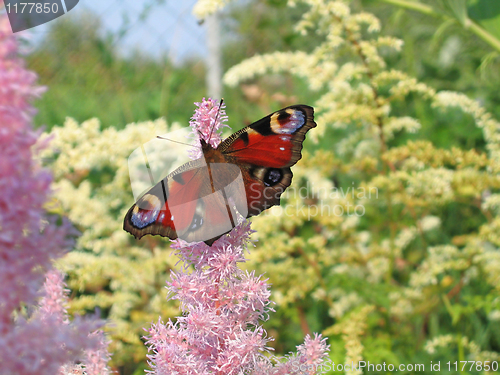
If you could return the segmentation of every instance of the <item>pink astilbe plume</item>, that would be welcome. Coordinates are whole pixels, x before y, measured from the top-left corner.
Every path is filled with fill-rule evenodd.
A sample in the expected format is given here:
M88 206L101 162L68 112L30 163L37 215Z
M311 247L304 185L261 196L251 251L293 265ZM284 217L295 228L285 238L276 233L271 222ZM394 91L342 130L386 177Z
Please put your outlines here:
M59 374L62 375L77 373L85 371L85 375L106 375L110 373L107 363L110 357L107 351L108 342L106 341L102 331L95 331L102 323L95 319L83 319L79 317L70 322L66 308L69 290L65 286L63 274L54 268L47 273L44 285L44 294L39 307L35 314L36 318L43 322L47 322L51 324L56 324L55 328L61 333L66 333L66 336L62 338L60 346L67 347L67 341L74 344L76 358L83 363L76 364L69 362L60 367ZM81 342L87 343L88 349L82 353Z
M225 104L220 105L220 103L210 98L207 101L204 97L201 102L194 104L198 107L191 119L190 124L192 128L194 137L197 141L200 136L215 149L219 144L221 142L222 128L227 126L225 123L228 118L225 112ZM201 157L202 153L201 149L197 147L189 151L189 155L191 159L197 159ZM195 146L199 146L197 142Z
M11 313L19 306L20 302L32 303L44 279L44 271L50 267L51 259L62 255L68 244L66 238L67 228L48 225L41 232L41 221L44 217L42 206L46 202L50 187L51 177L49 173L38 168L33 162L31 148L37 140L37 135L29 126L35 110L30 104L31 99L40 95L43 89L33 86L37 76L23 67L23 61L17 57L17 43L12 34L6 15L0 15L0 192L0 311L0 337L10 322Z
M171 273L171 279L167 286L172 299L178 299L184 314L173 321L162 322L161 318L151 328L146 340L150 350L149 361L153 373L158 375L177 374L251 374L255 375L282 374L314 374L326 355L329 349L321 335L316 335L314 339L307 336L304 344L298 347L299 354L287 356L282 362L270 353L271 349L267 345L271 339L259 322L267 320L270 312L274 311L271 306L269 285L266 279L251 272L241 270L238 265L246 261L245 256L252 232L249 221L243 221L228 234L223 236L210 247L203 242L189 244L182 240L175 240L173 246L183 265L181 271ZM227 119L224 112L217 114L218 104L210 99L199 103L191 122L194 132L210 138L207 142L214 146L219 145L221 122Z
M61 331L66 331L79 335L69 339L77 343L81 341L88 343L89 348L83 354L78 347L79 355L78 357L80 364L67 363L58 370L60 375L77 373L79 369L87 375L107 375L111 373L108 364L111 356L107 350L109 343L104 333L100 330L95 330L103 323L98 320L82 319L78 317L71 323L66 308L69 290L65 286L63 274L59 271L54 269L47 273L44 285L44 294L36 314L42 321L49 320L58 323L57 329ZM65 340L62 345L66 345Z
M64 305L65 293L61 275L54 271L46 274L52 267L53 260L63 255L72 244L72 227L65 221L60 225L47 216L43 206L50 196L51 174L40 167L33 159L33 147L39 134L33 130L31 124L35 111L30 102L43 92L44 88L35 86L37 75L25 69L23 60L18 56L18 43L12 32L6 15L0 13L0 310L0 373L5 374L22 374L53 375L58 373L62 365L81 358L86 350L92 349L99 344L98 340L88 337L90 332L97 328L97 324L89 320L77 320L69 322ZM36 302L45 279L45 291L38 311ZM0 8L4 2L0 0Z
M90 338L97 340L97 346L95 349L87 350L85 357L83 360L86 375L107 375L113 373L108 366L108 363L112 357L108 351L108 347L111 341L106 336L103 331L98 330L90 334Z
M44 295L40 302L40 306L37 312L40 315L42 319L51 317L60 322L60 323L69 324L69 319L66 308L68 290L65 287L62 273L54 269L46 273L46 279L44 285Z

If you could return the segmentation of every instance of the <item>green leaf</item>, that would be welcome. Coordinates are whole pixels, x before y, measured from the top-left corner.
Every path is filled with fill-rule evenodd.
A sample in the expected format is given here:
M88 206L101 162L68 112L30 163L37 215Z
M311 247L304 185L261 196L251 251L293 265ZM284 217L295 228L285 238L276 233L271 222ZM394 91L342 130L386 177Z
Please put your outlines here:
M447 6L447 7L453 14L460 23L462 26L467 27L467 19L468 21L467 11L466 0L445 0L444 2Z
M480 73L482 79L486 79L486 75L490 66L500 55L498 52L494 51L482 57L481 62L481 63L478 69Z
M454 20L450 18L450 19L446 20L438 27L433 36L431 40L430 47L431 51L437 49L440 44L442 43L441 38L445 35L445 31L451 26L455 24Z
M468 0L468 14L470 18L480 24L481 26L498 39L500 39L500 1L496 0Z

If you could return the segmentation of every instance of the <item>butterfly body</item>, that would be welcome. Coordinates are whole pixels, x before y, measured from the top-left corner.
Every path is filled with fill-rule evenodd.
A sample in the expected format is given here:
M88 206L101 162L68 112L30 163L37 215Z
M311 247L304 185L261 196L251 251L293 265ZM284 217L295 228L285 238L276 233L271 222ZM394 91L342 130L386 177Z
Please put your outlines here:
M257 215L264 210L280 203L280 196L290 184L293 176L290 168L301 158L302 143L308 130L316 126L314 121L313 108L305 105L295 105L280 110L240 130L223 141L215 148L200 138L203 157L183 165L171 173L145 193L127 212L124 222L124 229L139 238L147 234L164 236L173 239L180 238L189 242L204 241L209 245L236 226L244 218Z

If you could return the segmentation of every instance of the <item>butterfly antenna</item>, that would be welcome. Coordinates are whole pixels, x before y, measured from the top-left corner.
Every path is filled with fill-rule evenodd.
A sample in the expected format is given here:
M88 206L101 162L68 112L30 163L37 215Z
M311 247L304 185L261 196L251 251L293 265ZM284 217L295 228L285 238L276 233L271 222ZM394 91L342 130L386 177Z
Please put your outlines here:
M218 109L215 120L210 132L208 139L209 142L210 140L216 123L219 118L222 104L223 104L224 99L222 97L221 99L218 108Z
M177 141L167 138L161 136L157 136L158 139L166 140L176 143L192 147L196 147L198 146L194 145L178 141Z

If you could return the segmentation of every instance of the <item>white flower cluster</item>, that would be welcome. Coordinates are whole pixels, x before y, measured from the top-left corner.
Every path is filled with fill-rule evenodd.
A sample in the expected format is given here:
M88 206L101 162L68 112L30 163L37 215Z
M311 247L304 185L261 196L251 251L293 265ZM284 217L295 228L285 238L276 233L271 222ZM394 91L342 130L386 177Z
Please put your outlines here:
M276 52L265 55L258 55L248 59L228 70L224 77L224 83L230 86L234 86L241 81L251 79L258 75L262 75L268 73L278 73L289 70L293 73L300 75L306 76L306 71L302 70L303 68L310 69L324 69L324 67L317 68L316 62L313 56L310 56L303 52Z
M413 241L417 234L418 233L417 228L413 227L408 227L410 228L405 228L399 232L398 236L394 239L394 244L398 249L403 250Z
M391 314L400 319L405 319L415 313L417 306L422 303L424 296L422 289L418 288L404 288L401 290L396 292L392 292L388 295L391 302L390 310Z
M196 4L194 5L193 9L193 13L198 19L202 20L209 16L213 14L217 11L223 8L230 0L198 0Z
M489 210L493 211L496 215L500 215L500 194L492 194L484 198L482 205L482 209L485 210Z
M488 315L488 319L491 321L495 321L496 322L500 321L500 310L492 310Z
M429 215L424 217L418 222L422 231L426 232L439 228L441 224L441 220L440 218L436 216Z
M460 93L447 91L437 93L434 105L441 108L458 106L466 113L472 115L478 127L482 128L490 155L494 162L492 165L493 172L500 173L500 123L492 118L491 114L487 113L483 107L477 102Z
M410 284L411 286L420 288L431 285L436 285L438 282L438 276L450 270L462 270L467 268L468 264L459 249L451 245L445 245L428 248L429 255L422 263L419 267L418 270L411 275Z
M155 284L158 273L174 266L175 260L170 258L164 242L158 239L149 242L149 247L130 241L131 236L122 229L125 213L135 200L130 187L128 158L133 151L153 140L159 141L163 146L162 150L149 149L151 157L157 152L164 159L174 160L181 155L187 155L186 146L164 140L156 140L157 136L176 129L177 125L168 128L164 120L127 125L122 131L112 128L101 130L98 120L92 119L79 124L72 119L67 119L62 127L54 127L49 134L43 135L42 140L49 138L51 147L43 152L42 159L55 174L54 195L60 208L81 232L74 250L60 261L60 267L69 274L68 284L72 289L80 291L81 295L71 300L71 310L80 313L98 308L110 309L109 318L113 320L119 337L129 336L128 342L143 347L139 339L140 333L134 333L135 326L130 324L130 315L132 311L143 308L145 302L140 296L149 295L147 313L142 324L146 324L156 318L160 310L167 311L173 308L168 306L165 297L166 292L162 289L159 293Z
M435 168L431 169L427 169L417 173L411 173L406 176L408 185L406 190L409 195L421 198L429 201L445 203L451 201L454 197L454 190L452 186L454 175L454 171L444 168Z
M405 130L409 133L416 133L422 127L419 121L413 118L406 116L402 117L392 117L388 119L383 129L386 139L389 140L393 138L395 133Z
M440 347L447 347L451 344L455 342L455 337L451 335L440 335L427 342L425 346L425 350L430 354L432 354L436 353L436 349Z
M438 336L427 342L425 346L425 350L430 354L435 354L439 348L448 348L452 345L460 346L464 350L468 350L473 359L477 359L480 354L480 348L476 343L465 336L458 338L455 336L449 335L442 335ZM495 359L488 358L489 362L490 361Z
M356 280L358 286L383 283L391 286L389 316L409 321L423 310L432 308L425 304L439 293L454 293L464 285L483 283L500 291L500 199L497 190L500 185L500 124L475 101L462 94L445 91L439 92L404 72L387 68L384 57L401 50L403 43L400 39L379 35L380 21L371 14L353 12L347 0L295 0L287 2L291 7L301 2L309 7L295 27L301 34L316 33L321 41L311 52L278 52L252 57L229 69L224 78L226 84L233 86L266 74L288 73L303 79L320 96L314 104L318 126L310 135L319 142L328 130L346 136L333 142L326 158L307 155L294 169L294 187L309 182L319 191L336 188L337 177L345 187L346 176L378 189L377 199L363 199L346 195L289 198L288 203L309 208L293 210L291 215L261 215L255 222L258 236L264 240L260 250L251 256L271 275L272 282L281 290L279 303L290 303L311 294L326 301L332 316L345 319L365 302L360 294L353 293L350 282ZM408 116L398 116L400 103L408 100L410 94L428 101L436 109L457 107L470 116L474 125L482 129L489 153L457 148L441 149L426 140L412 141L397 147L390 146L405 133L415 134L421 129L421 120ZM367 214L364 218L330 215L311 215L311 207L320 201L342 206L361 203ZM463 226L476 225L478 229L472 233L469 229L450 235L450 212L456 212L456 205L484 214L484 224L469 223L467 217L457 217L457 232ZM428 342L429 354L456 337L442 336ZM480 353L476 345L466 341L469 352ZM327 285L342 285L329 294ZM291 281L298 276L303 282L298 286ZM497 318L497 309L489 313L493 320Z
M339 291L338 295L339 295L337 300L335 300L329 310L329 315L334 318L342 318L346 312L352 310L353 307L360 305L364 301L355 293L350 293L346 295L343 291Z

